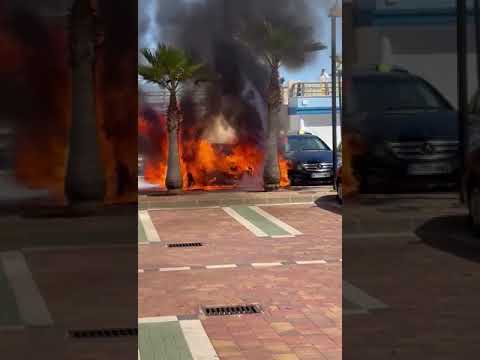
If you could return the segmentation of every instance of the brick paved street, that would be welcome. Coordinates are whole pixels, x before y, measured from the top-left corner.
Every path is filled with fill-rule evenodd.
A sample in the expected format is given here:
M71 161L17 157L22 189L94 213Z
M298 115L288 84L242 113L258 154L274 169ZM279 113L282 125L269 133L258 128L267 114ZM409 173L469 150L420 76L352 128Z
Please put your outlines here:
M465 210L454 194L439 194L435 196L405 195L403 199L392 197L364 199L344 208L343 256L344 260L343 276L355 289L348 294L344 286L343 309L345 313L343 333L344 359L469 359L478 357L480 347L476 329L480 320L478 309L480 301L480 274L478 265L480 261L480 241L468 230ZM349 302L345 298L359 299L358 290L367 295L366 303L375 301L383 306L360 309Z
M139 246L139 315L141 319L167 323L173 330L176 322L182 325L186 321L199 320L207 343L220 359L256 360L341 359L341 216L332 196L327 197L315 204L291 204L253 207L241 206L147 211L161 241L147 241ZM262 308L262 313L227 316L205 316L201 307L233 305L256 304ZM157 358L140 342L140 355L142 360L171 358L156 354ZM201 242L203 246L189 247L168 247L169 244L192 243ZM140 337L153 335L140 327ZM182 347L183 342L175 340L171 345ZM192 343L189 351L195 352L196 345ZM156 352L163 351L158 344ZM189 344L189 335L184 336Z
M0 226L2 230L0 253L0 316L0 357L7 359L85 359L112 359L125 360L135 358L136 337L89 338L77 339L68 335L69 331L120 328L135 328L137 320L135 314L137 306L136 244L132 243L136 236L135 207L126 206L119 209L107 209L104 213L83 217L50 217L34 218L12 213L7 217L0 218Z

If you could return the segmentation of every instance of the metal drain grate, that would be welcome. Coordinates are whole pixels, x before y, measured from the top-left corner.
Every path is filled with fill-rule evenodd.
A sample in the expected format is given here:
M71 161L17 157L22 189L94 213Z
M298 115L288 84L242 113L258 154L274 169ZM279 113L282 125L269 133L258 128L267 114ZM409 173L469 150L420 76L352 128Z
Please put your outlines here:
M115 328L111 329L99 329L77 330L68 330L68 336L72 338L79 339L104 338L112 338L123 337L138 336L138 328Z
M250 305L223 306L215 307L203 307L202 309L203 313L207 316L226 316L246 314L256 314L261 313L261 309L259 305L254 305L250 304Z
M168 244L167 246L170 248L175 248L192 247L198 247L203 246L203 243L199 242L195 242L193 243L176 243Z

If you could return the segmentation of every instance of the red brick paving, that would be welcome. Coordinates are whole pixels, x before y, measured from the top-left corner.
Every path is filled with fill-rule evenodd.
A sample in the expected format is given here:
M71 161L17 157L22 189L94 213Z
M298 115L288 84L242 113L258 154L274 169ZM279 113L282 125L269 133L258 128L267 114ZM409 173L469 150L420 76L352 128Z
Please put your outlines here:
M341 358L341 262L328 264L296 265L258 269L249 267L209 270L194 269L187 271L162 273L156 272L139 273L139 316L197 315L201 305L231 305L243 303L260 303L264 310L263 314L202 318L203 325L221 359L270 360L334 360ZM273 261L284 260L318 259L326 257L337 258L341 257L341 219L337 214L308 205L289 206L263 208L305 234L294 238L270 239L257 238L220 209L184 210L150 212L152 219L160 233L161 240L167 242L205 241L211 245L200 249L170 249L156 245L140 246L139 261L141 267L156 267Z
M445 202L437 200L417 201L411 200L407 204L419 206L424 214L430 213L430 218L418 219L419 210L403 211L402 217L410 219L419 238L401 237L349 240L344 238L344 275L345 279L388 305L389 309L373 311L369 314L348 316L344 318L343 342L344 346L343 359L365 359L382 360L387 358L404 359L469 359L478 358L480 347L477 330L480 319L478 308L480 301L480 275L479 269L480 254L478 245L464 244L452 237L459 233L471 238L464 216L458 215L459 209L452 208L452 215L445 215L449 208ZM396 232L405 231L396 227L396 214L383 214L377 210L375 214L370 207L356 205L355 210L360 231L363 224L368 224L368 232ZM353 232L352 228L347 228L347 233Z
M258 238L221 209L209 209L154 211L149 212L162 241L162 244L139 246L139 268L145 268L172 267L177 266L197 266L233 263L240 264L256 262L290 261L303 260L334 259L338 260L341 256L341 217L333 212L321 209L313 205L266 206L263 209L304 233L293 238L274 239L270 238ZM177 243L179 242L204 242L206 246L199 248L181 248L157 249L152 246L163 246L167 243Z

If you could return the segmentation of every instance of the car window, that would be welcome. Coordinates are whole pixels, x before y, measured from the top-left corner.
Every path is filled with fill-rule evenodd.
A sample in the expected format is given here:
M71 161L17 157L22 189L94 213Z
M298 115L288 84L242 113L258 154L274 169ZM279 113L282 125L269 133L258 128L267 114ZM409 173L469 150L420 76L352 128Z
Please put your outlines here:
M449 109L448 103L429 85L425 82L417 78L373 77L365 77L356 78L352 83L352 107L354 112L379 112L398 111L421 110L445 110Z
M306 137L302 137L289 137L287 145L287 151L294 151L292 152L301 151L308 151L313 150L317 151L322 150L330 150L326 144L323 141L316 137L310 136Z

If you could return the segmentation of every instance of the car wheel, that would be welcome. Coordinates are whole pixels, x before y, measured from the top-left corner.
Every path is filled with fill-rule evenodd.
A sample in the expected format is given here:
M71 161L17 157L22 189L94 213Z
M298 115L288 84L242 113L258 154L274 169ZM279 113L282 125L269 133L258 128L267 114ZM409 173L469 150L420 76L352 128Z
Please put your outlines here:
M469 192L469 214L471 223L473 228L475 232L480 233L480 187L477 185L473 185Z
M341 205L343 202L343 190L342 183L341 181L337 181L336 185L337 193L337 200Z

